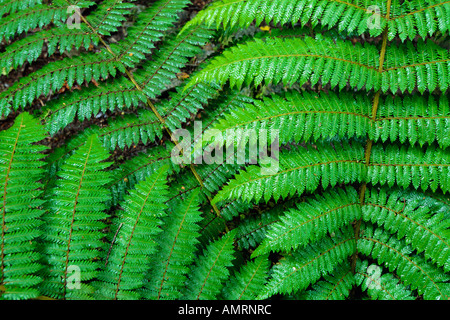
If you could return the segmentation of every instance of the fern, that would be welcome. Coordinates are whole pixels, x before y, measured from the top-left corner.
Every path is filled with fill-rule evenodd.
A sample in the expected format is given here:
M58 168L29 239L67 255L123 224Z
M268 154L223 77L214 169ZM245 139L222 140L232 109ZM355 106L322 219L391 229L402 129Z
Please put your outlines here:
M189 300L381 300L447 300L450 292L449 189L449 47L450 6L447 1L421 0L364 1L260 0L217 0L192 16L199 3L185 0L129 1L115 0L81 1L0 0L1 72L6 81L0 94L2 211L0 299ZM80 26L71 29L71 6L78 6Z
M211 243L207 246L195 265L195 266L191 271L191 275L188 281L187 288L183 296L184 299L193 300L205 300L216 299L220 292L224 281L228 277L229 273L228 267L230 266L233 259L233 243L234 233L232 230L222 238Z
M0 299L26 299L35 298L40 295L37 286L43 279L37 274L41 268L39 261L41 256L37 248L37 241L41 234L42 216L44 212L42 209L41 186L40 180L44 177L43 162L45 146L35 144L46 137L45 129L27 113L23 113L17 117L13 126L7 130L1 132L0 137L1 156L0 160L2 191L1 204L2 220L1 247L1 284Z
M54 298L71 299L89 299L92 294L92 287L86 282L96 277L100 266L99 259L99 250L102 246L101 239L103 235L101 231L105 226L102 221L106 218L105 203L110 195L105 186L110 180L110 175L102 171L112 164L104 161L110 156L101 146L96 136L91 136L84 145L80 148L64 162L57 174L60 179L56 181L54 188L50 191L53 196L47 203L46 207L48 212L44 218L43 238L44 242L42 250L45 255L45 263L48 267L44 271L44 280L41 287L42 292ZM80 270L81 274L80 284L69 284L70 278L69 270Z
M196 242L199 235L199 227L198 223L201 219L198 204L198 190L192 193L186 200L169 204L169 215L164 224L163 231L160 237L156 241L160 249L154 256L155 261L152 265L151 270L148 276L149 282L148 286L149 292L146 298L151 299L179 299L182 293L183 285L186 280L189 270L189 265L193 263Z
M113 231L117 236L105 258L105 267L99 277L102 282L99 286L96 296L101 299L128 299L140 297L139 289L144 285L144 273L150 262L149 257L156 249L156 237L162 230L158 228L162 223L161 219L166 213L166 206L164 202L167 196L165 167L162 168L137 185L124 201L123 212L118 211L113 226Z

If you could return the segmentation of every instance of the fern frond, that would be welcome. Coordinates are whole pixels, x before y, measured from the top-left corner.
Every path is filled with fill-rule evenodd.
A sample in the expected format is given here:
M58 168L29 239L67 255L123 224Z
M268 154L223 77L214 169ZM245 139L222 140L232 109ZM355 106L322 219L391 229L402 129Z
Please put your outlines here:
M186 284L186 288L182 298L189 300L212 300L217 299L223 287L223 283L229 277L229 268L232 264L234 250L233 249L234 231L230 231L221 238L220 239L210 243L205 249L190 272L190 276Z
M448 190L449 168L450 159L448 153L444 150L431 145L426 148L420 148L412 146L403 146L389 145L385 147L379 144L375 144L372 149L372 153L367 173L367 179L374 184L386 185L390 187L395 185L405 188L412 186L416 189L420 189L424 191L430 188L434 193L439 187L445 194Z
M51 91L56 92L66 85L70 88L77 82L80 86L86 81L97 81L101 78L105 79L111 76L116 76L117 70L124 71L121 63L116 61L114 57L106 50L99 53L88 53L78 56L50 63L37 71L32 73L28 76L22 78L9 88L0 94L1 101L0 106L0 112L5 115L9 114L11 109L16 110L22 108L32 103L34 99L42 95L48 95Z
M264 212L259 215L252 216L247 218L243 221L235 228L236 232L236 240L238 247L246 249L254 248L258 246L265 238L267 233L272 225L280 221L280 215L284 214L285 207L291 207L286 205L281 204L276 206L270 210Z
M165 166L161 168L136 185L134 189L129 191L121 205L122 209L117 211L111 232L118 235L110 240L111 245L104 259L105 266L99 275L98 280L94 285L96 289L95 295L96 299L139 299L145 282L145 275L150 267L150 258L157 248L156 237L163 230L159 228L163 222L161 218L165 216L167 207L165 203L168 195L166 182L167 174Z
M177 19L178 15L186 6L190 2L187 0L160 0L153 3L139 14L134 24L127 29L127 34L126 38L119 42L110 44L111 50L117 54L120 61L128 68L133 68L140 62L145 59L145 55L151 53L151 50L155 47L155 43L162 39L166 32L173 26Z
M398 141L403 144L407 141L412 145L417 143L421 146L435 142L442 148L446 148L450 145L449 136L449 128L448 117L450 113L450 104L446 95L442 95L438 97L431 95L427 96L413 95L414 96L396 97L387 97L381 101L379 105L375 122L368 131L371 140L384 142L389 140L392 142Z
M416 88L421 93L426 91L433 92L436 88L443 92L450 86L450 64L450 54L449 50L436 44L430 40L425 41L418 41L416 48L409 41L406 45L398 46L389 46L386 53L387 57L390 57L386 61L382 75L382 81L381 89L385 92L390 91L395 94L399 90L402 92L409 91L410 93Z
M448 120L450 116L450 105L448 99L445 95L437 97L431 95L427 97L417 95L402 97L392 97L380 98L376 117L371 114L372 102L366 96L360 95L355 96L342 92L338 94L331 92L327 94L317 93L289 91L284 96L274 95L263 100L255 100L253 103L229 112L222 117L213 128L220 131L224 134L227 130L234 130L236 134L236 142L243 139L238 135L250 130L255 130L258 134L260 129L272 129L279 130L278 140L281 145L291 142L314 141L325 138L340 137L368 137L374 141L389 141L394 142L398 140L402 143L407 141L412 145L416 143L422 146L426 143L431 144L436 141L440 147L445 148L450 145Z
M121 25L119 22L124 20L124 16L130 13L129 9L134 7L133 5L114 0L108 0L100 3L93 12L86 17L87 22L94 28L94 32L84 23L80 23L78 28L60 27L56 27L49 30L41 30L32 35L13 43L7 47L4 52L0 54L0 67L6 75L10 70L15 69L20 66L27 60L30 64L37 59L41 54L45 43L47 48L47 55L50 56L58 49L59 53L69 52L73 49L78 49L82 47L88 50L91 45L97 46L99 39L98 34L107 35L111 32L117 31L117 27ZM64 10L68 11L68 5L66 1Z
M73 122L76 118L81 121L88 119L96 115L100 112L104 113L109 110L123 110L138 106L140 102L145 101L145 96L135 89L131 81L123 77L121 77L106 85L92 86L86 90L79 91L75 91L69 94L65 95L60 99L53 100L47 104L44 110L44 119L47 124L50 134L54 134L68 125Z
M18 12L12 13L4 18L0 19L0 33L3 39L8 40L15 36L28 31L37 27L41 28L51 23L55 24L57 26L62 27L69 16L67 8L69 4L63 0L54 0L51 5L40 4L32 7L24 8ZM85 8L93 5L93 1L76 1L75 4L80 8Z
M363 1L350 1L344 2L333 0L329 1L299 0L290 1L286 0L277 0L268 2L263 0L224 0L214 2L190 21L188 25L199 24L215 25L217 29L222 28L227 28L231 29L235 27L248 28L253 22L258 27L264 22L268 24L289 24L293 26L297 24L305 25L309 22L314 26L319 24L330 29L335 27L341 32L355 33L359 35L367 32L373 37L380 36L385 27L389 27L388 39L392 41L397 34L403 42L407 38L412 40L419 34L422 38L433 35L438 31L444 33L448 31L449 21L449 5L447 1L411 1L406 4L392 2L389 20L386 19L387 4L380 1L367 2ZM377 26L370 26L377 22Z
M349 263L344 262L336 267L331 273L324 276L322 280L317 282L312 285L311 289L305 291L298 295L298 299L303 300L344 300L349 297L350 291L356 282Z
M379 264L384 264L391 272L395 271L400 280L406 285L410 285L411 289L416 290L427 300L448 299L450 292L449 275L443 272L438 268L419 255L414 254L413 249L402 240L398 240L395 236L391 236L382 229L367 224L361 227L362 231L361 236L357 243L358 251L377 260Z
M334 186L338 183L348 183L365 181L366 168L363 162L363 146L356 142L352 146L347 142L343 142L342 146L337 144L336 148L326 143L317 143L317 147L309 145L308 147L293 147L291 151L280 152L278 171L268 174L259 166L251 165L237 175L214 197L213 202L229 199L239 198L245 201L259 201L262 197L266 202L272 197L276 200L292 195L313 191L320 185L324 187Z
M444 91L448 88L450 82L449 77L448 63L450 56L448 50L430 41L420 41L415 49L411 43L402 47L389 46L386 55L391 58L386 61L383 72L379 71L378 53L375 46L367 44L363 45L337 39L333 40L325 36L317 35L316 38L307 37L303 39L295 38L277 38L255 39L255 41L235 46L218 56L194 78L190 81L189 85L199 82L209 82L214 81L222 85L228 81L231 87L246 85L275 84L282 83L286 86L297 82L302 85L309 81L310 85L315 85L320 80L322 84L330 84L331 88L337 87L341 89L348 85L352 88L370 90L395 93L399 90L412 92L416 87L421 94L426 90L431 92L437 89Z
M90 34L95 35L110 36L112 33L117 31L118 29L126 19L125 15L126 16L131 13L132 9L136 8L136 5L129 3L136 0L105 0L97 4L96 10L85 17L85 18L88 23L94 30L90 30Z
M135 72L134 76L139 85L142 89L146 96L152 99L159 95L166 87L171 84L171 80L184 68L188 60L201 52L201 48L213 35L212 31L204 27L199 26L191 29L182 37L168 37L164 43L153 56L153 60L143 64L141 69Z
M272 224L267 233L264 240L256 249L251 256L256 256L274 251L284 251L295 250L308 244L316 242L328 234L333 234L345 225L348 225L355 220L359 220L361 217L360 201L356 190L352 188L344 189L332 189L322 195L309 198L304 202L298 203L296 208L288 211L279 217L279 222Z
M11 14L16 12L42 4L42 0L15 0L7 1L5 0L0 2L0 17L1 17L7 14Z
M139 143L147 144L156 140L156 138L161 138L163 129L161 124L153 113L149 110L144 109L134 114L128 114L123 116L123 118L118 118L107 127L100 129L99 136L106 148L112 150L118 147L122 149L136 145Z
M256 299L258 292L261 291L267 279L270 261L267 255L262 255L253 261L249 261L246 265L242 266L240 270L234 274L224 287L222 294L224 299L229 300L252 300Z
M96 136L91 136L84 145L66 160L57 173L60 179L56 181L55 187L50 191L53 197L47 201L48 214L44 217L43 236L44 244L42 249L47 267L44 271L44 281L40 288L45 295L60 299L85 299L92 298L92 288L87 282L96 277L100 267L99 250L103 245L101 239L103 235L101 231L106 226L102 220L106 218L106 206L110 193L105 186L110 180L110 174L104 170L112 164L104 161L110 156L100 144ZM69 272L74 266L81 272L77 283L71 283L71 277Z
M167 173L169 175L175 172L179 172L179 167L172 162L170 158L170 154L166 148L162 146L149 149L147 153L141 153L134 157L126 161L112 171L113 178L111 182L108 186L112 194L112 205L116 205L123 200L127 191L133 189L136 184L146 179L150 175L162 167L166 167Z
M202 219L198 198L199 188L189 195L187 199L183 201L171 201L168 210L168 215L164 222L163 231L156 241L158 244L158 250L153 257L155 261L152 263L151 270L148 275L149 282L147 286L148 291L145 296L148 299L179 299L184 291L184 287L191 265L195 258L196 246L198 242L200 227L198 223Z
M448 1L420 0L416 0L408 3L408 5L403 8L400 6L395 6L398 8L390 18L387 24L388 30L388 40L393 40L396 35L403 41L408 38L412 40L418 35L423 38L434 35L436 32L447 33L450 24L449 5Z
M191 115L196 114L201 110L208 101L215 98L219 94L218 91L219 87L217 85L211 84L198 83L185 91L183 87L177 87L176 93L170 93L170 99L157 106L157 108L164 117L165 124L172 132L181 128L183 123L190 119Z
M260 39L233 47L212 60L199 74L190 81L190 85L199 82L210 82L214 81L222 85L229 80L230 87L240 87L244 85L275 84L282 83L286 85L296 83L304 84L307 80L314 86L320 79L323 85L329 83L333 89L336 85L341 89L348 84L353 88L371 90L378 90L381 85L381 78L378 69L378 52L375 46L366 44L364 46L358 43L354 45L350 42L337 39L333 41L328 37L317 35L316 38L308 37L302 38L272 38Z
M362 217L365 221L369 221L383 227L384 229L396 233L398 238L404 238L407 243L419 253L424 252L425 257L430 259L435 263L446 271L450 271L449 257L450 259L450 242L448 238L449 221L445 217L445 212L434 212L435 207L439 207L433 199L421 193L408 190L389 189L381 188L380 190L372 189L366 195L365 205L362 208Z
M413 300L414 298L412 292L408 287L401 283L399 279L395 277L392 273L385 273L381 276L381 267L375 264L371 264L370 267L367 260L362 261L358 260L356 267L355 280L357 285L361 287L363 291L367 291L368 295L375 300ZM380 268L380 272L376 270Z
M269 281L264 290L259 294L259 298L266 299L278 293L283 294L290 294L305 289L312 283L331 272L340 264L344 262L356 249L356 245L352 228L349 227L335 233L335 237L327 237L317 242L308 245L300 250L295 251L290 255L283 257L271 270L271 275Z
M368 3L356 0L344 2L332 1L294 0L295 1L277 0L268 2L261 0L252 0L248 1L242 0L223 0L215 2L207 8L199 13L195 18L191 20L190 24L195 24L204 23L210 25L214 24L218 28L231 28L235 27L248 28L253 21L256 26L260 26L264 21L267 24L289 24L293 26L299 24L304 25L310 21L313 26L319 23L324 26L331 28L337 26L339 31L356 32L359 34L369 31L369 25L367 22L373 12L370 12ZM380 35L386 24L384 17L380 17L380 29L370 30L372 36ZM381 1L370 2L371 5L377 5L380 10L380 15L385 15L386 7Z
M40 256L36 246L37 240L41 233L42 218L43 212L42 207L43 201L39 198L42 193L40 180L44 178L43 162L44 154L41 152L48 148L37 143L46 138L46 132L42 125L28 113L22 113L16 117L12 127L0 133L0 178L2 189L0 199L1 217L0 280L0 299L28 299L35 298L40 294L36 286L43 280L36 274L42 267L39 262Z

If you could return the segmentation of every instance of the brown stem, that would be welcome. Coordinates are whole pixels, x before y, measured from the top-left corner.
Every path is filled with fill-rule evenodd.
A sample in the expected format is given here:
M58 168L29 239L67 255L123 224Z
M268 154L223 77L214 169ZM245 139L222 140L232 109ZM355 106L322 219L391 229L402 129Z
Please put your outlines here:
M383 71L383 66L384 64L387 45L388 26L386 26L382 36L382 45L380 53L379 61L379 65L378 72L381 74ZM374 97L372 109L371 113L372 121L371 126L376 119L377 111L379 104L380 97L381 93L381 89L376 92ZM370 162L371 151L372 149L373 141L369 138L367 141L365 149L365 164L368 166ZM362 219L361 217L354 225L355 242L357 242L360 236L360 230ZM365 193L367 188L367 182L364 182L360 189L359 194L361 206L364 204ZM358 256L358 251L357 249L352 257L351 268L353 273L355 273L356 263ZM386 20L389 21L390 16L391 0L387 0L387 7Z

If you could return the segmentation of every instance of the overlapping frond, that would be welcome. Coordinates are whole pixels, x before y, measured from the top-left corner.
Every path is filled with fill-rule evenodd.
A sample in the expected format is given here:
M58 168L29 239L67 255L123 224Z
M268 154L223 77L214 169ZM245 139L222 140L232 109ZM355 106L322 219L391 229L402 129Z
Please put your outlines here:
M333 271L337 266L345 261L350 255L354 253L356 245L352 228L350 227L335 233L334 237L326 237L317 242L312 243L301 249L294 251L290 254L284 257L272 268L268 283L262 292L258 293L260 298L268 298L278 293L283 294L290 294L305 289L311 284Z
M335 41L317 34L316 38L309 37L299 38L272 38L260 39L233 47L225 51L204 68L190 83L215 81L221 85L229 81L231 87L240 87L244 85L276 84L281 83L285 85L296 83L304 84L308 80L312 86L320 81L324 84L330 83L332 88L337 86L341 89L349 84L352 88L371 90L378 90L381 86L380 75L378 71L378 52L375 46L367 44L363 45L359 43L354 45L350 42L336 39Z
M318 35L314 38L310 37L298 38L280 38L276 37L256 40L235 46L219 55L193 79L190 83L215 81L220 84L228 83L233 87L239 87L243 85L278 84L291 85L297 82L301 85L308 83L315 86L318 82L342 89L347 86L358 90L362 89L395 93L399 90L412 92L415 88L422 93L426 90L431 92L437 89L444 91L449 87L448 64L450 57L448 50L434 43L430 40L418 42L416 49L412 44L400 47L390 46L385 54L390 57L383 66L384 70L380 70L379 61L379 54L375 45L367 44L353 43L346 41Z
M355 278L348 262L344 262L336 267L332 272L324 276L323 279L313 284L310 289L300 293L297 297L302 300L345 300L349 298L350 291L355 284Z
M392 236L380 228L376 228L368 224L361 227L362 231L361 236L357 243L358 251L377 260L379 264L384 264L391 273L393 270L402 282L415 290L427 300L434 300L439 299L444 300L448 299L450 292L449 275L419 255L414 253L412 247L406 244L403 240L399 240L396 236Z
M224 282L228 277L230 272L228 267L231 267L234 258L233 254L234 252L233 243L235 231L230 231L219 239L210 243L204 250L196 262L194 267L191 269L189 278L186 284L186 288L181 298L191 300L212 300L217 299L222 289Z
M82 8L94 4L87 2L79 2L75 4L78 9L68 7L68 3L63 1L65 6L61 7L66 13L66 23L72 23L72 25L60 26L56 26L48 30L41 30L33 34L11 44L5 48L5 52L0 54L0 68L4 74L8 74L12 69L15 69L27 62L32 63L40 56L45 48L48 57L57 51L61 54L65 52L69 52L73 49L83 48L88 51L92 46L96 46L99 42L98 34L105 35L115 32L125 19L124 16L130 13L130 9L135 7L132 4L114 0L106 0L97 5L96 9L85 18L93 30L79 19L77 10L81 10ZM73 15L73 19L67 19L70 15ZM81 21L75 21L76 18Z
M440 204L430 197L421 193L408 190L396 190L383 188L379 190L373 189L367 194L364 206L362 208L362 217L365 221L369 221L383 227L385 229L396 233L398 238L402 238L419 253L424 253L425 257L430 259L435 263L446 271L450 270L450 242L448 238L449 220L445 218L445 213L439 210Z
M196 246L198 242L200 226L198 223L202 218L198 198L199 188L190 194L188 198L182 201L171 201L169 204L167 219L164 219L163 231L156 241L158 245L158 250L153 256L153 262L149 274L147 275L148 283L145 288L149 291L144 295L148 299L156 300L169 299L179 299L185 289L185 283L193 262L195 258Z
M270 129L279 130L278 139L281 144L292 142L315 141L326 138L338 137L368 137L374 141L387 141L394 142L398 140L402 143L407 141L411 144L417 143L421 145L437 142L443 149L450 145L449 134L449 99L444 95L438 97L432 96L393 97L389 96L380 99L377 113L374 117L371 113L372 101L364 95L355 96L345 92L338 94L331 92L327 94L306 92L288 91L284 97L274 95L269 98L258 100L225 114L213 128L219 130L224 133L228 130L235 130L236 134L243 134L247 130L254 130L257 134L262 129Z
M320 184L323 188L332 187L339 183L346 183L361 182L365 180L367 170L363 160L364 153L362 144L356 143L352 145L345 141L342 146L338 144L335 149L330 143L323 143L306 147L293 147L290 151L280 152L279 167L267 174L260 166L251 165L234 177L217 195L212 202L216 202L222 200L239 198L247 201L264 199L266 202L272 197L276 200L292 195L315 191Z
M37 241L41 234L42 218L43 213L42 206L43 202L40 197L42 185L40 181L45 177L43 152L47 148L40 144L35 144L46 137L45 129L41 126L37 120L27 113L22 113L16 117L14 124L10 129L0 132L0 181L1 185L0 206L1 211L0 266L0 299L30 299L39 296L37 285L43 280L37 273L42 267L39 261L41 256L37 248Z
M49 192L52 197L47 200L46 205L47 213L44 218L42 251L46 267L43 271L44 280L39 289L46 295L58 299L87 299L92 298L93 289L88 282L97 276L100 266L99 260L103 234L102 229L106 227L103 221L107 216L105 203L110 197L110 192L105 186L110 180L110 175L106 170L112 163L104 161L110 156L101 145L97 137L93 135L65 161L56 174L59 178Z
M251 255L255 256L273 251L286 251L295 250L300 247L304 247L309 243L318 241L329 234L333 234L341 228L361 218L361 214L360 201L356 190L349 188L347 190L339 189L335 190L333 189L321 196L317 195L313 198L309 198L304 202L298 203L295 209L291 209L279 217L279 221L271 225L263 241Z
M209 7L201 11L189 24L198 24L203 23L216 26L216 28L232 28L236 27L247 28L253 23L258 26L271 23L275 25L279 24L302 25L309 23L313 26L319 24L328 28L336 28L341 32L355 33L359 35L367 32L373 37L380 36L385 27L389 27L388 39L392 40L396 35L403 41L408 38L412 41L418 34L423 38L438 31L444 33L448 31L449 21L449 3L445 1L410 1L401 4L400 1L392 1L389 13L389 18L386 17L387 11L387 3L380 1L369 1L354 0L345 2L334 0L325 0L321 1L313 0L277 0L268 2L263 0L224 0L213 2Z
M141 290L145 283L145 275L150 267L150 257L157 249L156 237L163 231L160 227L163 223L162 218L167 215L165 202L168 195L166 167L161 168L136 185L129 192L121 203L121 209L117 210L111 229L111 233L108 238L110 246L105 246L105 253L103 257L104 267L98 277L98 281L94 284L96 288L95 297L99 299L139 299L142 294Z
M412 291L391 273L385 273L381 274L383 268L375 264L371 264L366 260L362 261L358 260L356 268L355 281L361 287L363 291L367 291L370 298L375 300L412 300L414 299Z
M52 23L60 27L64 24L69 16L68 9L67 10L68 5L67 1L61 0L53 0L51 5L42 4L26 7L26 1L20 11L14 12L13 8L9 6L9 15L0 19L0 33L3 39L8 40L22 33L38 27L41 28L51 23ZM74 5L80 8L90 7L94 4L92 1L74 1Z
M255 300L259 291L262 290L268 276L268 273L270 261L267 255L262 255L254 260L250 261L231 277L230 281L224 286L222 296L227 300Z

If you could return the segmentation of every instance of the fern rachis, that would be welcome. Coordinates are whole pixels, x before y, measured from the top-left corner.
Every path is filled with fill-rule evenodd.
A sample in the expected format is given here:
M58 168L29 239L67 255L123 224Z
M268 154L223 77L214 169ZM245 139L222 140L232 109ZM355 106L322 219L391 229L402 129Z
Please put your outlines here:
M450 6L447 1L394 0L386 2L286 0L217 0L192 17L182 11L193 8L187 0L160 0L147 3L120 0L82 1L54 1L17 0L0 2L0 32L6 43L0 54L0 67L5 78L26 70L26 75L0 93L0 114L14 124L0 133L0 164L2 176L0 299L195 299L401 299L448 299L450 292L449 176L449 32ZM176 129L188 129L191 149L204 151L248 142L248 130L263 136L264 129L277 131L279 144L278 171L267 173L246 154L243 163L199 163L180 165L173 160L171 150L181 149ZM80 29L67 29L68 5L81 7ZM208 130L221 134L225 139L202 139ZM202 121L202 134L196 134L194 121ZM37 63L45 53L51 60L42 66ZM228 139L225 132L237 129L238 134Z

